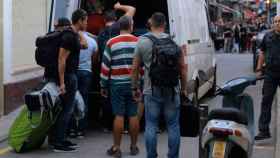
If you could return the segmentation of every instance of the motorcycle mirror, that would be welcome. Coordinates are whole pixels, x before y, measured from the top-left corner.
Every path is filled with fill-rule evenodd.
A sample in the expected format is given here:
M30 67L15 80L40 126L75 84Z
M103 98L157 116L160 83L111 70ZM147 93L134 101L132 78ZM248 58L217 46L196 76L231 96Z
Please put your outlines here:
M200 80L205 81L209 80L208 79L207 76L205 72L201 70L198 71L198 76Z

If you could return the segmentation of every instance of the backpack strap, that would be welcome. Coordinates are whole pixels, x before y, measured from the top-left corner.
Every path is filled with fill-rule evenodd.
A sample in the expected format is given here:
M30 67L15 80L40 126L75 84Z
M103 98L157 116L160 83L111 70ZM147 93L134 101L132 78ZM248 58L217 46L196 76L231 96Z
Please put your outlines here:
M142 36L145 37L152 41L153 44L157 43L157 42L159 39L153 35L151 34L146 34Z

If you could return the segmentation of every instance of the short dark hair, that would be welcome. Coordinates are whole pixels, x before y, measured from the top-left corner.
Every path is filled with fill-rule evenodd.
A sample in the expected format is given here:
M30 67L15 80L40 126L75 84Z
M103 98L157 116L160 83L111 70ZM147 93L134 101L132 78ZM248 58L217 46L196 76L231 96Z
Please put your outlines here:
M120 30L128 30L132 27L130 26L133 25L133 21L132 17L128 16L122 16L118 21L120 28Z
M107 10L104 14L105 21L108 22L115 21L117 19L116 12L113 10Z
M85 20L87 16L87 12L86 11L82 9L77 9L79 10L74 11L72 15L72 18L71 19L73 24L79 23L77 22L80 20Z
M66 17L62 17L58 19L56 25L55 23L55 27L71 26L69 25L71 25L71 21L67 18Z
M153 14L150 19L151 19L151 24L152 26L157 28L163 26L167 25L166 24L166 18L164 14L160 12L157 12Z

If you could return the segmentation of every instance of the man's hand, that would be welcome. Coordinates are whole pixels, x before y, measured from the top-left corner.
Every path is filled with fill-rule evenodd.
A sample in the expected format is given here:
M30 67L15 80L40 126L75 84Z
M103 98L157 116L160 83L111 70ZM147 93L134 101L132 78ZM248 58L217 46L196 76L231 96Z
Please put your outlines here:
M132 92L133 98L136 102L140 102L141 101L141 97L142 95L140 89L136 88L137 89L133 89Z
M60 94L63 95L66 93L65 84L61 84L59 88Z
M119 9L121 5L120 2L118 2L114 5L114 9L117 10Z
M114 6L115 11L116 10L120 10L125 12L125 14L123 15L133 17L135 15L136 9L135 7L127 5L123 5L119 3L121 2L117 2Z
M94 64L97 63L95 64L100 63L100 56L99 52L98 52L94 53L94 54L92 58Z
M82 49L87 49L88 48L88 44L87 41L81 31L80 33L79 31L80 43Z
M183 97L187 97L188 95L187 90L181 90L181 94Z
M262 76L263 76L263 72L261 70L257 70L256 73L256 77L259 78Z
M101 96L105 97L106 99L108 96L108 90L104 88L101 88Z

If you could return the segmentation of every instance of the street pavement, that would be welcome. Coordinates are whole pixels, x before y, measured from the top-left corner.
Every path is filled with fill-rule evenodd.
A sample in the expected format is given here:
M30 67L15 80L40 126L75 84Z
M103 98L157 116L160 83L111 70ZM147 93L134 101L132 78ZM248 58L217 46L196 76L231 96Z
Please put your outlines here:
M48 148L46 144L39 150L28 153L22 154L17 154L11 151L7 147L7 142L0 143L0 157L3 158L72 158L109 158L106 154L106 150L111 146L112 142L112 138L111 134L107 134L100 131L91 131L85 139L73 140L73 141L78 143L81 147L77 153L64 153L58 154L53 152ZM236 77L244 76L249 75L253 75L252 68L252 54L228 54L218 53L217 56L218 70L217 74L218 76L217 80L217 84L220 85L225 82ZM273 111L272 126L271 126L273 138L268 140L256 143L253 154L253 158L274 158L274 144L276 139L275 134L275 106L272 111ZM198 138L181 138L181 143L180 158L198 158ZM145 158L145 147L143 134L140 134L139 140L140 154L136 156L129 156L129 136L124 134L122 145L123 157L130 158ZM250 87L245 91L254 97L255 109L255 113L256 127L260 109L261 90L262 80L255 86ZM166 157L167 149L167 134L163 133L158 135L158 146L159 158L163 158ZM207 97L202 100L202 102L208 104L210 110L221 106L221 97L214 98L207 98Z

